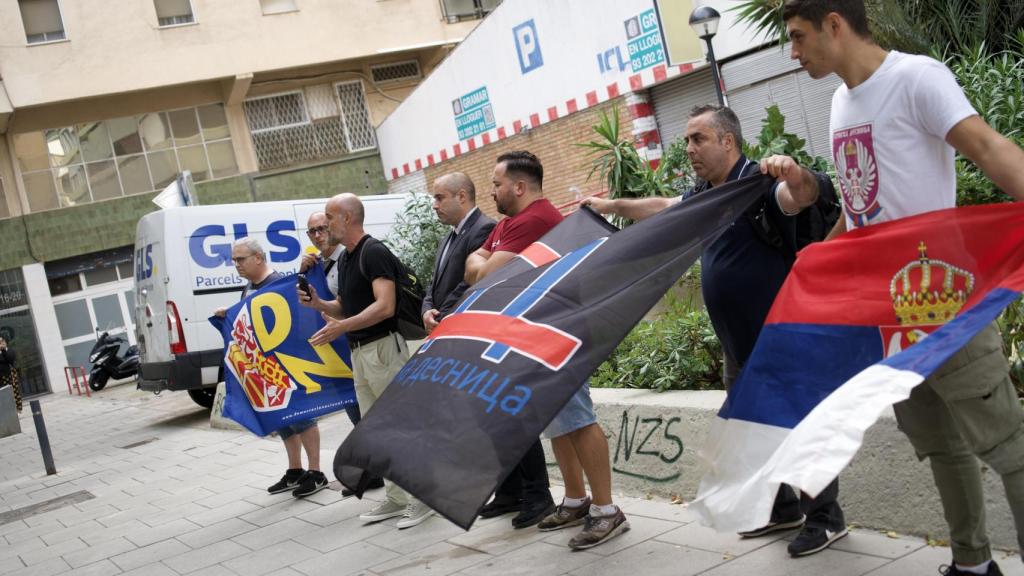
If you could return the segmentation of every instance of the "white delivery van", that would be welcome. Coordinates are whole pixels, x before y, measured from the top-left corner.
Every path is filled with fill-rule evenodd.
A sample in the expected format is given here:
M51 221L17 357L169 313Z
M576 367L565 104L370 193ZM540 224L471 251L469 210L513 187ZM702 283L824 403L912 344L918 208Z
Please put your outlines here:
M237 273L231 261L231 244L237 239L248 236L258 237L267 253L268 262L273 269L286 273L296 272L303 252L313 247L306 234L307 221L310 214L324 209L326 199L197 206L164 209L145 215L137 225L134 260L136 336L141 358L139 388L150 391L186 390L195 402L205 407L212 405L223 353L223 339L208 321L214 310L237 302L246 283ZM367 232L377 238L385 238L407 200L407 195L361 196L365 209L364 225Z

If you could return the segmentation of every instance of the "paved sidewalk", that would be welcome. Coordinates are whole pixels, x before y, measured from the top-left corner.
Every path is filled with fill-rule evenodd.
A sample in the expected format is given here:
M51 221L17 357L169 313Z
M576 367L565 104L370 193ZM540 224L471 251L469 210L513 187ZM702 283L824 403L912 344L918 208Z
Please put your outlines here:
M948 548L927 546L921 539L856 530L829 550L797 561L787 558L785 537L744 540L701 527L686 507L658 500L619 497L633 529L604 545L582 552L572 552L565 546L572 532L512 531L507 517L480 521L467 533L437 516L410 530L397 531L394 520L364 527L356 517L376 503L342 498L337 490L325 490L306 500L267 494L264 488L278 479L285 468L284 449L278 439L259 439L248 433L210 429L206 412L196 407L184 393L147 394L126 385L102 391L89 399L60 393L43 399L43 410L59 474L45 477L29 410L20 419L24 434L0 440L0 573L9 576L67 574L211 575L448 575L708 575L931 575L951 557ZM342 413L321 422L324 466L329 467L335 449L352 427ZM14 520L14 511L58 497L71 498L63 506ZM1006 575L1024 576L1024 567L1017 556L996 555ZM383 497L380 490L368 493L368 499Z

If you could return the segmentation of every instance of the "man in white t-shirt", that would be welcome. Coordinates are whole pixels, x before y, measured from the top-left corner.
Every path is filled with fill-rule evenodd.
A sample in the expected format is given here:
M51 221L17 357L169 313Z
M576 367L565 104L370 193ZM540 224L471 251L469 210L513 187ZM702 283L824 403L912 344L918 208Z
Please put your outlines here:
M872 41L862 0L787 0L783 10L793 55L813 79L835 72L844 82L833 95L830 125L834 161L842 190L845 218L840 219L830 237L850 229L956 206L955 148L981 168L996 185L1019 201L1024 200L1024 151L989 127L971 106L950 70L931 58L884 50ZM906 433L920 458L929 458L950 531L954 562L943 574L1002 574L992 559L984 524L984 499L977 456L1002 476L1022 547L1024 543L1024 415L1012 385L997 328L993 324L913 391L911 398L894 406L900 427ZM784 173L789 167L780 164L774 171Z

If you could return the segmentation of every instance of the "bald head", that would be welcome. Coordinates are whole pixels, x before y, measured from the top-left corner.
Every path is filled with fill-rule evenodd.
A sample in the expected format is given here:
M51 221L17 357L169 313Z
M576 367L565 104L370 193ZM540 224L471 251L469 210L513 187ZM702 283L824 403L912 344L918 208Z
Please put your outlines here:
M435 190L440 189L453 195L461 190L465 192L470 203L475 205L475 199L476 195L474 183L467 175L461 172L455 172L441 176L434 181Z
M470 211L475 207L475 187L471 179L463 173L455 172L438 177L434 182L432 194L432 207L441 222L448 225L457 226Z
M341 244L350 250L354 249L359 240L365 235L363 227L364 217L364 208L362 203L356 195L349 193L343 193L332 197L325 206L325 213L328 223L329 241L334 244Z

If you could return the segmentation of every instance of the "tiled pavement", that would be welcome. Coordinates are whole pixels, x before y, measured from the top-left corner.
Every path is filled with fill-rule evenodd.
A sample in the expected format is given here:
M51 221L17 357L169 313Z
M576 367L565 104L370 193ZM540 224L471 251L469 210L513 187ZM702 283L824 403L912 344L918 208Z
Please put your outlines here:
M437 516L410 530L397 531L394 520L365 527L356 517L375 503L341 498L339 491L325 490L304 501L264 491L284 470L284 452L279 439L259 439L248 433L210 429L206 412L194 406L184 393L146 394L125 385L106 390L89 399L58 394L43 398L43 410L59 474L45 476L29 410L20 419L24 434L0 440L0 575L140 575L388 575L631 575L858 575L889 576L937 573L937 565L949 561L949 549L928 546L920 539L857 530L826 552L795 561L785 556L786 537L745 540L701 527L686 507L657 500L619 497L633 530L603 545L584 552L572 552L565 546L572 533L511 529L507 517L480 521L467 533ZM6 522L4 513L84 490L95 498ZM332 461L334 450L351 427L342 414L321 421L324 464ZM1019 557L998 554L1004 573L1024 576Z

